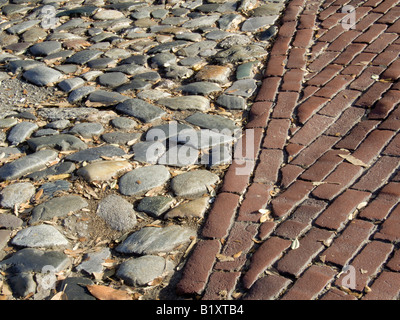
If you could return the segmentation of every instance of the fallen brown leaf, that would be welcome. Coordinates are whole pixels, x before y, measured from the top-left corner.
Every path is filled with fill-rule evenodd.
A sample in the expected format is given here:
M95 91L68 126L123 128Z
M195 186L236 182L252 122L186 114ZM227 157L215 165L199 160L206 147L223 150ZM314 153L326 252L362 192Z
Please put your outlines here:
M133 300L132 295L127 292L127 291L115 289L113 288L101 285L87 285L86 287L93 296L100 300Z

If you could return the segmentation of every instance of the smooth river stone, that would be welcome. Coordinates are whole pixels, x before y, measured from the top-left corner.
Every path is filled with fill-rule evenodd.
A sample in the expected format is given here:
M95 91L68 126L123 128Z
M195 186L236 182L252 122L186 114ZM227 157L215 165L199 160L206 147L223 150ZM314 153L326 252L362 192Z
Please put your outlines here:
M100 161L89 164L84 167L80 168L77 172L78 175L82 177L87 181L91 182L92 181L106 181L110 180L117 175L122 172L128 170L132 168L132 166L129 162L125 161Z

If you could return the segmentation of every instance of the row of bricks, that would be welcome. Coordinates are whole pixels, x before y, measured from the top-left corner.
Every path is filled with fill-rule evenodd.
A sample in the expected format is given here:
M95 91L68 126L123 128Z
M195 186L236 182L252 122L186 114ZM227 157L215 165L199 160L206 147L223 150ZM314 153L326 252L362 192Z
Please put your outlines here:
M192 281L188 284L181 281L177 288L181 294L201 294L205 288L203 299L210 299L214 300L229 298L237 287L248 292L243 299L275 299L286 290L281 299L313 299L320 295L328 283L340 288L345 285L344 276L341 271L347 263L354 268L354 291L361 293L365 290L366 286L371 286L373 294L363 295L366 299L375 297L392 299L398 296L400 289L399 283L400 251L395 251L393 244L380 241L375 239L367 241L368 237L375 228L374 224L361 220L353 220L342 234L329 244L334 236L334 232L314 227L310 229L300 241L298 249L290 249L291 241L275 236L270 237L258 247L252 255L250 266L244 271L239 269L246 260L244 252L233 261L215 263L215 271L209 276L209 271L214 265L214 257L220 252L221 246L219 240L202 240L197 246L186 268L184 277L194 277L197 281ZM238 238L239 232L235 232L235 238L246 241L251 234L251 225L236 227L242 231L242 236ZM350 298L338 290L332 289L325 294L335 294L345 298ZM387 279L391 281L391 285L387 286L381 279ZM292 281L294 276L298 276L293 285L287 290ZM275 283L277 279L281 279L279 286ZM319 272L325 275L320 279ZM191 273L195 268L197 273ZM202 265L201 270L196 266ZM385 271L381 273L383 266ZM266 272L269 268L272 272ZM245 246L240 244L241 249Z

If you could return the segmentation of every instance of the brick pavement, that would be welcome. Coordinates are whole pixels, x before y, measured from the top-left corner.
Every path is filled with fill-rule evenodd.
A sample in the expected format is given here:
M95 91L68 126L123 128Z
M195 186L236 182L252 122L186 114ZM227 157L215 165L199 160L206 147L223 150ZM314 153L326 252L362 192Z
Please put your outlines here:
M185 267L176 289L180 295L210 300L228 299L267 300L397 299L400 292L400 252L398 246L400 239L400 175L398 171L400 160L400 140L397 134L400 128L400 59L400 0L293 0L288 2L276 40L270 51L261 88L250 110L243 141L255 151L247 154L236 154L203 227L201 235ZM355 14L346 10L345 6L354 6ZM350 23L351 28L346 28L342 21ZM254 138L246 140L246 135Z

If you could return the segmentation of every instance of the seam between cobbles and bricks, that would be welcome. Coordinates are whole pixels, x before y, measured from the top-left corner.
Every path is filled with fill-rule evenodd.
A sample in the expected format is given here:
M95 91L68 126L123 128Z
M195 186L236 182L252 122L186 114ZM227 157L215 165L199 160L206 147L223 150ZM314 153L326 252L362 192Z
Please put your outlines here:
M310 230L314 230L314 233L321 229L321 232L331 233L333 236L333 233L338 233L334 237L330 237L326 238L323 246L321 245L320 249L313 249L315 250L311 259L304 269L294 275L293 274L278 270L276 268L277 266L275 262L281 258L282 257L289 256L285 254L291 252L297 252L295 251L291 251L289 247L291 246L286 244L288 243L282 244L283 248L280 252L280 257L279 255L271 260L268 266L261 267L261 273L268 269L269 275L268 277L261 278L267 283L273 281L273 279L264 279L269 278L273 276L276 277L276 282L280 278L284 283L272 296L272 292L271 295L274 299L281 298L286 299L290 298L299 299L304 298L308 298L308 299L320 297L326 293L326 297L331 296L336 296L345 299L353 299L354 295L345 295L345 291L337 290L341 287L337 284L339 279L335 279L335 275L340 272L340 268L344 266L344 265L336 263L333 261L322 261L321 256L318 261L316 257L320 254L323 253L331 248L329 244L340 238L346 231L349 226L353 226L352 221L356 222L363 223L363 222L376 224L377 221L382 224L375 227L367 232L367 237L365 238L359 243L354 244L355 249L353 250L352 254L348 260L346 264L350 264L354 261L358 261L356 260L362 258L356 258L359 257L359 253L362 253L369 248L373 247L373 245L381 243L382 245L387 244L388 248L392 241L383 235L375 237L374 230L381 229L385 221L384 218L377 220L363 216L362 213L362 208L358 208L357 205L351 208L347 214L352 214L355 212L361 212L358 216L355 216L351 219L345 219L343 224L339 227L330 227L322 223L317 224L317 219L322 217L325 212L329 212L328 208L336 202L334 201L340 198L340 197L345 195L346 191L350 193L351 192L358 192L360 195L363 202L367 199L371 198L373 200L367 205L366 209L373 201L377 200L382 193L385 189L388 184L379 186L374 189L374 191L370 191L362 192L362 188L359 190L355 187L357 182L360 182L360 178L365 177L370 171L360 172L363 170L356 170L359 171L354 173L354 177L350 180L349 185L338 192L332 194L334 195L324 199L323 197L321 202L325 203L325 207L321 212L316 214L312 220L312 224L308 223L308 229L303 230L298 236L301 241L306 238ZM250 120L246 128L260 128L257 126L257 122L254 122L254 127L251 123L251 118L252 112L256 119L260 114L262 114L258 108L262 109L263 104L269 109L263 113L269 113L264 117L262 122L265 122L265 126L261 126L263 134L263 138L260 143L258 147L258 151L255 155L253 159L247 159L250 160L257 160L257 162L252 161L253 163L252 171L251 175L249 175L247 183L245 188L243 188L239 191L234 192L226 189L217 195L216 203L219 198L224 196L224 194L228 194L237 195L236 200L238 204L236 208L231 210L231 218L229 222L229 226L224 230L225 232L222 236L218 237L213 237L211 232L207 237L202 236L205 238L200 240L199 243L201 246L204 242L208 242L210 241L216 244L216 241L221 243L216 250L214 247L214 253L216 257L216 255L224 252L224 244L226 244L226 239L230 240L229 237L230 231L234 228L236 221L241 221L248 222L248 225L254 225L250 222L255 222L259 221L261 214L248 213L248 214L243 216L243 220L237 220L240 216L240 211L241 207L246 199L246 197L249 193L251 186L255 184L254 181L256 176L256 172L262 163L258 160L260 155L261 155L263 150L280 150L279 148L273 149L275 148L264 148L263 144L265 140L265 135L268 134L267 132L269 124L273 122L272 121L280 119L289 119L293 123L296 119L291 119L292 115L298 111L298 106L302 105L302 103L306 102L308 98L315 97L321 97L317 95L315 96L312 94L307 97L307 95L303 100L298 95L295 103L290 111L291 112L286 112L289 116L289 118L280 117L279 114L276 118L274 115L276 108L279 103L279 94L283 92L287 92L288 93L292 92L296 92L296 90L290 91L292 90L282 90L284 83L284 76L288 74L288 70L294 70L292 69L287 69L287 63L289 59L286 59L284 54L279 54L279 50L283 50L280 48L282 41L279 41L279 31L277 38L272 46L272 49L266 65L266 74L263 81L263 85L262 85L258 95L255 100L253 106L250 111ZM288 221L292 221L291 219L287 219L289 215L290 215L292 211L294 212L296 208L301 208L300 204L308 197L311 201L320 201L313 193L319 186L310 185L311 183L309 181L307 185L307 180L303 180L299 179L297 185L299 190L304 189L304 196L299 199L293 199L294 203L288 212L286 209L284 216L278 216L274 217L279 219L280 224L275 225L272 221L269 225L269 228L265 227L266 230L262 240L266 241L258 241L262 244L258 246L258 243L253 244L252 248L247 248L246 255L253 251L254 253L252 259L254 258L254 254L258 252L256 251L265 244L271 239L280 239L283 241L288 241L284 239L291 239L282 235L277 237L275 230L276 231L278 227L282 226L282 222ZM213 288L209 289L207 286L207 281L213 282L210 284L214 284L217 282L216 278L220 277L219 281L223 281L223 273L219 270L215 270L215 272L212 272L213 269L218 262L215 256L214 262L209 264L209 268L208 273L204 280L205 280L201 286L197 286L196 290L191 291L189 290L182 290L182 294L191 294L202 295L205 291L205 294L203 298L208 299L219 299L224 298L217 294L221 292L216 292ZM378 155L393 142L396 133L399 129L394 129L390 130L389 128L378 130L380 126L374 126L372 130L365 135L363 142L371 136L371 132L375 133L375 135L381 134L382 136L382 143L377 146L377 152L373 152L373 156L371 157L366 154L365 157L365 161L371 168L379 161L376 161L376 155ZM391 248L382 260L382 264L376 268L375 272L369 272L369 278L367 275L368 282L364 283L364 285L372 282L372 287L380 285L379 279L381 275L386 277L388 273L392 273L397 270L392 266L392 268L385 266L397 256L393 249L393 244ZM299 281L303 276L309 276L309 274L314 272L316 274L320 275L321 281L321 288L316 294L312 294L308 295L304 293L299 292L299 287L301 287L301 281ZM238 268L231 271L232 272L227 272L228 269L224 272L227 276L230 275L233 277L229 279L229 285L225 286L227 290L224 290L225 297L231 295L235 288L238 288L239 291L243 289L241 281L243 278L243 274L241 274L241 271L246 270L245 275L246 275L249 267L245 265L243 270L243 265ZM349 81L345 81L343 84L339 84L340 88L330 95L326 96L331 100L322 104L321 108L312 113L309 118L305 119L304 123L302 122L303 126L299 129L292 132L290 131L295 128L289 128L289 134L292 133L292 137L301 130L314 115L318 115L322 116L323 114L319 113L327 106L327 104L331 103L338 94L348 87L354 80ZM361 105L357 105L357 101L362 101L364 95L367 90L371 89L374 84L372 81L370 85L367 84L367 88L361 87L364 93L354 98L353 101L355 101L355 107L350 107L351 103L346 107L345 107L336 114L330 115L325 116L331 119L331 123L338 121L340 121L340 119L343 115L342 111L349 110L355 110L354 108L362 110L366 110ZM287 163L288 166L292 163L290 160L294 159L303 151L307 149L307 147L311 146L319 139L315 139L310 141L303 145L299 144L299 150L295 153L291 154L287 148L282 148L282 152L283 160L281 163ZM352 4L356 5L354 1L335 1L325 1L324 6L321 1L317 1L321 3L319 4L317 9L322 9L324 13L327 9L331 8L332 14L337 11L340 6L347 4ZM371 9L363 7L359 10L367 10L366 16L370 12L379 13L379 11L384 11L381 17L392 8L384 9L384 1L374 1L376 2L370 0L364 3L360 3L360 5L365 5L370 3ZM305 1L292 1L286 8L283 15L281 19L282 22L287 22L292 20L285 20L286 13L289 11L288 8L296 6L298 4L302 3L303 9L302 13L299 12L302 10L297 10L297 15L294 21L296 21L299 26L300 22L299 16L300 18L305 10L304 5ZM283 179L282 174L279 167L276 180L270 184L268 191L271 193L275 192L274 186L280 185ZM348 163L343 161L338 161L338 163L334 164L333 169L320 181L322 186L324 186L323 182L342 164L342 166ZM282 66L281 70L277 70L273 71L269 73L269 69L268 68L270 64L275 63L277 60L282 62ZM269 92L266 97L264 92L262 87L268 88L266 84L270 84L271 83L275 86L274 90L275 92L272 96ZM360 121L361 117L359 117L350 128L350 129L344 133L348 133L349 134L339 136L343 138L347 137L351 134L356 125L362 123ZM322 136L330 137L328 136L334 137L335 135L334 133L324 135L324 132L327 132L331 131L330 126L328 126L326 131L322 129L315 137L324 137ZM395 89L391 89L389 85L383 88L380 93L380 97L385 97L387 93ZM311 168L314 163L318 162L321 158L331 147L330 145L326 150L321 153L321 155L316 157L314 162L308 165L308 168ZM294 31L289 41L285 40L289 49L289 44L294 42L298 33L295 32L297 28L294 28ZM387 118L395 108L394 107L395 104L393 104L392 108L386 111L385 115L381 117L382 124L384 120L388 120ZM393 220L397 217L392 215L396 212L393 208L396 205L393 205L392 208L388 209L386 216L393 216ZM359 155L363 158L362 150L359 143L354 149L356 153L357 156L357 150ZM394 165L394 169L392 170L389 169L388 178L393 178L395 174L395 168L399 166ZM311 50L314 46L318 46L319 42L317 41L322 37L318 37L312 46L310 40L310 47L305 47ZM182 289L182 282L189 281L189 277L184 274L183 278L178 286L178 290L180 284ZM374 102L374 103L371 107L371 111L373 111L378 103L379 99L378 97ZM286 186L285 191L296 184L293 181ZM279 195L283 193L279 193L271 198L273 204L275 199L279 199ZM300 66L301 71L301 65L302 61L294 63L292 59L293 66ZM391 158L398 157L398 154L388 154L387 156ZM359 289L362 293L355 294L358 298L362 298L363 290ZM357 58L358 54L355 54L351 59L348 64L349 66L352 60ZM306 82L303 82L303 94L307 87L305 86L307 83L307 79ZM328 272L327 270L334 267L334 273L330 274L332 271ZM376 58L382 52L378 52L372 59L372 60ZM338 8L333 8L335 2L339 4ZM327 285L333 285L331 290L326 288ZM392 4L396 5L398 1L391 1ZM315 30L315 35L318 35L319 30ZM257 281L258 275L257 274L253 282ZM318 264L312 264L310 269L310 263L317 262ZM313 13L317 16L321 11ZM319 55L313 60L317 59L322 56ZM362 271L358 271L360 276L362 275ZM363 17L365 17L365 14L359 20L360 23ZM367 293L364 298L368 298L368 291ZM259 235L261 232L261 225L259 229ZM388 136L386 137L383 136L386 132ZM324 17L326 20L330 15ZM361 71L359 75L360 77L363 71ZM274 50L275 48L275 44L278 49ZM317 281L319 278L317 275L316 277ZM196 247L194 251L195 251L194 256L196 253ZM321 265L317 268L314 266L318 266L320 264ZM286 50L285 53L286 54L289 50ZM339 149L331 149L337 151ZM328 66L330 65L330 61L327 65ZM278 69L280 69L281 66L278 66ZM331 207L330 211L334 210ZM303 77L305 73L303 70ZM337 141L344 141L342 139ZM364 149L366 149L365 144L364 145ZM394 59L390 62L393 63ZM304 63L304 69L306 66ZM375 82L376 84L381 82ZM397 195L399 199L400 195ZM268 226L268 220L266 224ZM329 269L323 269L327 267ZM285 277L286 281L283 281ZM290 292L293 290L293 294ZM288 142L290 143L291 138ZM291 18L293 19L293 14ZM283 29L281 27L280 31ZM355 92L360 92L356 90ZM390 131L392 133L390 136ZM286 138L286 143L288 140ZM393 181L389 183L394 183ZM279 269L279 264L277 268ZM363 285L362 289L365 287ZM388 30L386 29L384 32ZM292 52L290 49L290 53ZM355 79L359 79L358 77ZM234 275L232 275L234 271ZM352 43L352 41L349 42ZM346 47L343 48L346 49ZM379 117L376 118L379 119ZM251 216L251 218L248 217ZM207 220L206 223L207 226ZM391 264L394 265L394 263ZM203 275L204 278L204 272Z

